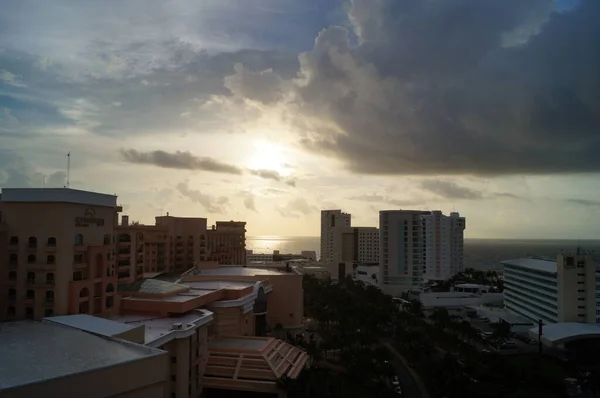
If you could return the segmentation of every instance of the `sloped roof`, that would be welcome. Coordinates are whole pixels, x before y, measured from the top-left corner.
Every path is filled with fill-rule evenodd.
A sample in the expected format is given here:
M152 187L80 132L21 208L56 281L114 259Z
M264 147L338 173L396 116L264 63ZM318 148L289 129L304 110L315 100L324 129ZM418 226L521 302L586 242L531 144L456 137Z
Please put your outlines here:
M551 345L564 343L576 340L592 338L600 338L600 326L593 324L570 322L562 322L564 323L559 323L544 325L542 331L542 340ZM529 332L531 336L537 337L538 332L538 328L531 328Z
M243 389L252 389L266 392L278 390L277 380L285 377L296 378L305 366L308 358L307 354L302 350L281 340L273 338L239 336L241 337L221 337L210 344L207 364L202 383L206 387L220 388L235 387Z
M155 279L142 279L144 280L139 280L131 284L121 285L118 288L119 292L125 292L146 294L165 295L188 291L190 287L183 285Z

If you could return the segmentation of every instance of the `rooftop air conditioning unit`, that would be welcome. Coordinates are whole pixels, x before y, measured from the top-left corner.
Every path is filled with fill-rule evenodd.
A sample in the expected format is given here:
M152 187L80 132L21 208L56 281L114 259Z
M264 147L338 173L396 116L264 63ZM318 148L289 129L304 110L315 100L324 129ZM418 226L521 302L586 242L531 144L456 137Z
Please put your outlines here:
M172 326L172 330L182 330L183 328L183 324L181 323L174 323Z

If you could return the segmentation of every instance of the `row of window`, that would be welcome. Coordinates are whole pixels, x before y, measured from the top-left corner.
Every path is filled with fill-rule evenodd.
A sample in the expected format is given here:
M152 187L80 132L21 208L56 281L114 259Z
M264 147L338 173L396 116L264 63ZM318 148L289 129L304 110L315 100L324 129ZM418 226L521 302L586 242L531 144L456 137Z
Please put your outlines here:
M76 234L74 238L74 245L84 245L84 238L82 234ZM37 238L32 236L28 238L28 248L36 248L38 244ZM49 246L57 246L57 239L54 237L48 237L46 245ZM16 236L10 236L9 244L13 246L19 244L19 238ZM108 245L111 243L111 239L110 235L104 235L104 245ZM120 241L130 241L129 235L120 235ZM121 236L127 236L129 240L121 240Z
M15 299L17 295L17 290L11 287L8 291L8 299ZM90 293L88 288L86 286L80 290L79 297L89 297ZM50 291L46 291L46 301L54 301L54 292L49 290ZM35 299L35 291L30 289L26 293L26 299ZM107 284L105 291L106 293L110 293L114 292L114 288L112 284ZM54 274L47 274L46 279L54 282Z
M18 255L15 253L11 253L9 256L9 264L12 265L17 265L18 263ZM32 254L31 254L27 256L27 263L31 264L35 264L37 259L36 255ZM54 255L47 255L46 260L46 264L55 264L56 259Z
M25 310L25 318L28 319L33 319L34 317L34 309L31 307L26 307ZM10 317L15 316L16 312L16 308L14 306L11 306L7 307L7 315ZM44 317L49 317L54 316L54 312L53 309L49 308L45 310Z

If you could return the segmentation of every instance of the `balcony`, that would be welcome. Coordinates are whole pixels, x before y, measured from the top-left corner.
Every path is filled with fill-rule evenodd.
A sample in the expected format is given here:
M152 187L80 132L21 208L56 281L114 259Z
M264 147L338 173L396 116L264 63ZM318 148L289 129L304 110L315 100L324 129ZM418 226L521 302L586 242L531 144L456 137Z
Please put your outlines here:
M45 289L54 287L55 285L55 281L53 280L36 280L28 279L27 282L27 286L30 287L37 288L41 288Z
M88 264L87 262L77 262L73 264L75 269L83 269L87 268Z
M46 298L43 303L45 308L53 307L54 305L54 299L48 298Z
M28 252L36 252L37 250L37 244L28 244L26 248Z
M50 263L44 262L38 262L34 263L27 263L26 269L31 270L39 270L41 271L54 270L56 266L55 262Z
M82 244L75 244L73 247L74 251L77 252L84 252L86 250L86 246Z
M55 253L57 249L57 248L56 244L47 244L45 247L45 251L48 253Z

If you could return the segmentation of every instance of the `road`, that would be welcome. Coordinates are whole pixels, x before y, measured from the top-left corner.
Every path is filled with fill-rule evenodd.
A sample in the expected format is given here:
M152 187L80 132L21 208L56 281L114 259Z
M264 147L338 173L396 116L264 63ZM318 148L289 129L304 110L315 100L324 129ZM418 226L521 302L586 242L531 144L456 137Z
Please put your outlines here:
M394 350L390 343L385 343L385 345L390 351L392 355L391 363L400 381L403 391L402 398L429 398L424 385L420 381L415 378L416 373L410 368L406 362L395 349Z

